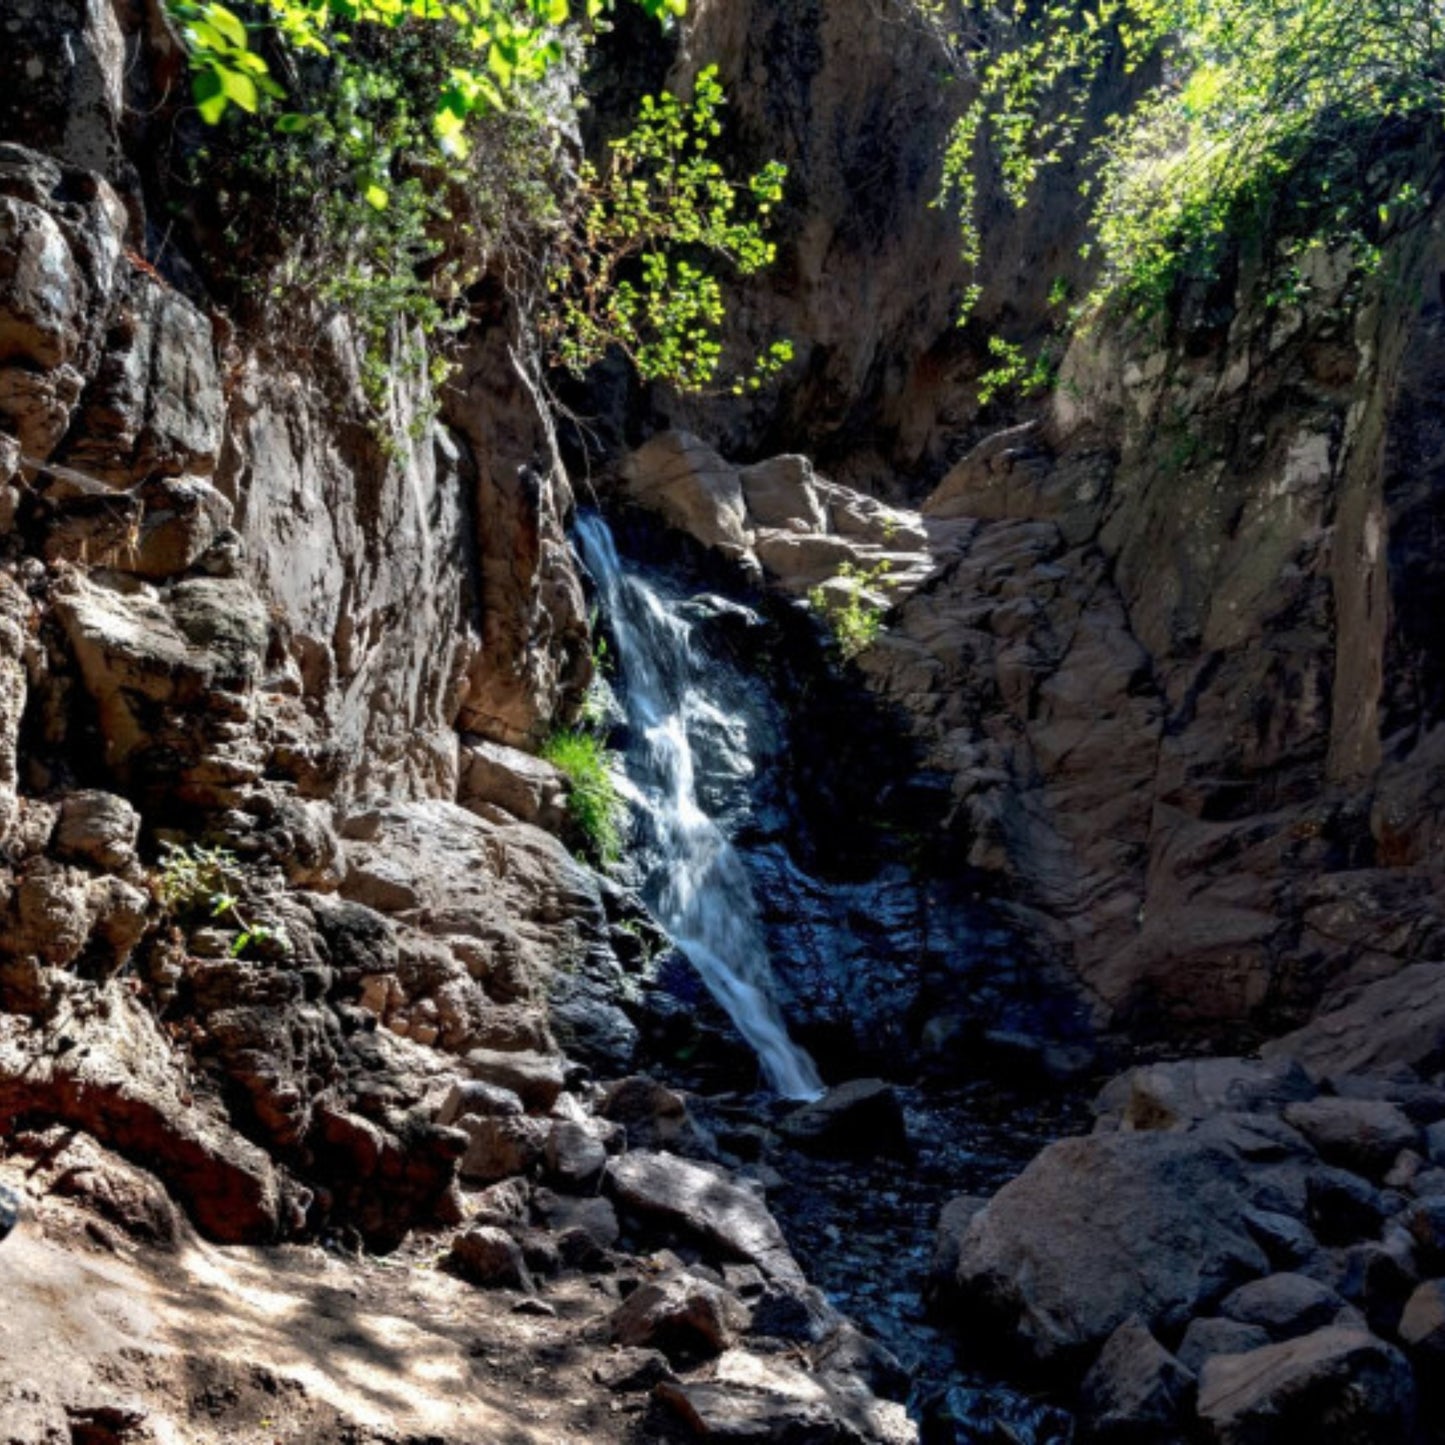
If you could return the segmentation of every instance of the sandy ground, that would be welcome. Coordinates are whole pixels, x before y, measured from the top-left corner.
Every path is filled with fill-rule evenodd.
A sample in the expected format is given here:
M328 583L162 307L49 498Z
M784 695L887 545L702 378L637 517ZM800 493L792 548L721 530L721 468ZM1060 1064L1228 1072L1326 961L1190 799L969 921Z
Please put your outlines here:
M173 1253L134 1246L69 1204L33 1201L26 1221L0 1246L0 1445L143 1445L377 1445L391 1441L454 1445L603 1445L637 1439L644 1401L614 1397L591 1380L590 1370L607 1348L597 1322L615 1305L604 1281L577 1275L550 1282L545 1297L556 1317L515 1314L520 1295L480 1291L438 1270L425 1244L388 1259L349 1259L309 1247L219 1249L192 1238Z

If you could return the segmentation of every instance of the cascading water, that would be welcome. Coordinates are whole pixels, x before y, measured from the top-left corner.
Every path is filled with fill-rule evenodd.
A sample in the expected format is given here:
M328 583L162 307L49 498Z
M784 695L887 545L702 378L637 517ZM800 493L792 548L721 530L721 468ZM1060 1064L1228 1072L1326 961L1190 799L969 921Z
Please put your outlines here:
M632 738L626 753L627 793L643 831L643 897L759 1058L768 1086L786 1098L816 1097L824 1088L812 1060L789 1037L775 998L775 986L747 869L723 826L700 803L696 751L700 737L730 736L735 763L745 768L746 727L724 707L719 691L720 667L697 646L696 622L687 615L686 601L620 561L610 529L599 516L583 515L576 524L579 544L616 642L621 698Z

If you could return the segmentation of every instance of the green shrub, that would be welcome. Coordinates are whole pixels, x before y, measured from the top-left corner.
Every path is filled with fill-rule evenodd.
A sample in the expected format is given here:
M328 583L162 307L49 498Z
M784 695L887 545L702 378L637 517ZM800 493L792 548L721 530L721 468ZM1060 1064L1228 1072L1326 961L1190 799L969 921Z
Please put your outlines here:
M885 560L866 570L851 562L841 565L835 579L846 584L848 594L840 599L821 585L811 589L808 595L811 605L826 621L831 631L835 648L843 660L852 660L869 647L881 633L888 604L876 597L877 589L888 585L889 562Z
M626 806L620 794L612 768L612 755L602 742L592 734L576 730L560 730L552 735L542 747L541 756L563 773L569 782L568 805L569 816L582 842L584 851L593 861L605 868L615 864L621 857L627 820Z

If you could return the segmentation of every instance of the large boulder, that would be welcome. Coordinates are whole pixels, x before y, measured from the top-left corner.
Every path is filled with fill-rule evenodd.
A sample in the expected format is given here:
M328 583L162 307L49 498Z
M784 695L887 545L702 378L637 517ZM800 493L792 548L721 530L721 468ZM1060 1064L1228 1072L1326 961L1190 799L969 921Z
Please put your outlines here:
M624 1211L645 1222L649 1220L680 1229L720 1250L724 1256L750 1261L770 1277L801 1282L803 1277L775 1220L758 1197L726 1176L723 1171L663 1153L636 1151L609 1161L604 1184Z
M1308 1440L1340 1445L1402 1445L1411 1438L1415 1399L1410 1367L1397 1350L1362 1329L1330 1327L1294 1340L1237 1355L1216 1355L1204 1361L1197 1410L1214 1445L1291 1445Z
M1152 1331L1178 1329L1237 1285L1268 1270L1268 1259L1249 1231L1246 1172L1238 1154L1224 1145L1193 1136L1151 1132L1066 1139L1051 1146L974 1217L961 1242L956 1277L961 1322L1006 1330L1023 1352L1041 1364L1075 1365L1133 1315Z

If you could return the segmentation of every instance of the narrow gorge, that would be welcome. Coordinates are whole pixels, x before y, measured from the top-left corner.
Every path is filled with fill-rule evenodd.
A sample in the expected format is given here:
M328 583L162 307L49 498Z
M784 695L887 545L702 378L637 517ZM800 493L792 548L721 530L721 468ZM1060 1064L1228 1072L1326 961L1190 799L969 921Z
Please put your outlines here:
M1445 423L1445 260L1439 0L1273 7L1251 0L983 6L910 0L462 0L0 0L0 1287L0 1445L1196 1445L1431 1445L1445 1437Z

